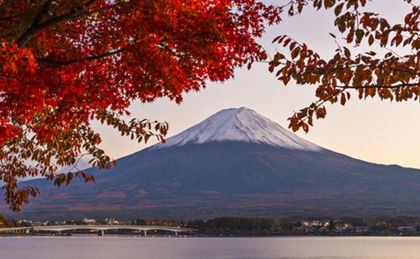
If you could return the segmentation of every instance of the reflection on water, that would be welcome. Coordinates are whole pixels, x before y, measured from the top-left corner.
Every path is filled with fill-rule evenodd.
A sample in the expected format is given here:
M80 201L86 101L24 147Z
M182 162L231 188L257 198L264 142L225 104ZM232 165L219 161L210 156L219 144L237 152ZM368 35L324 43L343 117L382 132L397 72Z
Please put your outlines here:
M107 259L134 258L157 259L190 259L194 258L207 259L315 259L336 259L340 258L353 259L397 259L420 258L420 238L414 237L296 237L262 238L183 238L129 237L106 237L6 237L0 238L0 259L58 259Z

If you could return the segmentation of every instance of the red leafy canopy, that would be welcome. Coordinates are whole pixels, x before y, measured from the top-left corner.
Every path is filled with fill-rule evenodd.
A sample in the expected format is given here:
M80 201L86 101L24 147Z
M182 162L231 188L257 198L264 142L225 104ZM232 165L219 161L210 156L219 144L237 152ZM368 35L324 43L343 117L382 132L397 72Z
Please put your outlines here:
M178 102L182 102L182 94L189 91L203 89L207 80L222 81L232 78L234 68L266 57L256 40L263 33L265 24L279 22L279 10L254 0L100 0L47 0L41 1L5 0L0 3L0 161L0 179L5 182L5 197L12 210L18 211L23 203L28 202L29 195L35 196L39 191L30 187L17 187L17 177L43 176L54 180L57 185L70 183L73 174L55 176L58 167L75 165L82 155L86 154L92 157L91 164L103 168L110 168L110 158L98 146L102 139L90 126L91 120L98 120L139 141L155 136L162 140L167 131L167 124L142 120L123 121L122 116L129 115L127 109L133 100L150 102L160 97L167 97ZM78 173L87 180L91 180L90 176Z

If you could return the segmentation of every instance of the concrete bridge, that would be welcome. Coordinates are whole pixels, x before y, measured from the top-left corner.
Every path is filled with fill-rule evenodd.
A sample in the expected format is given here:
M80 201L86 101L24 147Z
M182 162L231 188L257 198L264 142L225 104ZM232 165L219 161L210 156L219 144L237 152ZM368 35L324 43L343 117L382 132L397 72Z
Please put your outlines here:
M38 226L24 227L4 228L0 228L0 233L18 233L27 234L35 232L53 232L60 233L65 231L69 232L75 230L90 230L97 231L99 235L104 235L105 231L114 230L130 230L137 231L147 237L147 231L154 231L156 230L172 232L176 235L181 232L186 233L190 233L195 231L194 229L188 228L173 227L161 226L150 226L128 225L55 225L53 226Z

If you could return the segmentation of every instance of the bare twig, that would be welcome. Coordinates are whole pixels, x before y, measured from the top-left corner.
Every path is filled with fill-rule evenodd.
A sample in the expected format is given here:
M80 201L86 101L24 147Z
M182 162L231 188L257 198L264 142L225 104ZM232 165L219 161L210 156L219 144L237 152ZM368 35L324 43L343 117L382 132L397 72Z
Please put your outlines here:
M376 85L358 86L336 86L337 88L344 89L369 89L374 88L389 89L393 89L405 87L415 87L420 86L420 83L400 83L402 84L390 85Z

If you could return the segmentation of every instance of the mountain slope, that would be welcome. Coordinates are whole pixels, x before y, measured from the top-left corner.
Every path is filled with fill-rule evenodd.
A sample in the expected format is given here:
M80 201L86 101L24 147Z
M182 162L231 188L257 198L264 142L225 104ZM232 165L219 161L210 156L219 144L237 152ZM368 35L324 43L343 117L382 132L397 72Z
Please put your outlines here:
M159 144L120 159L117 167L107 172L101 172L91 169L97 180L95 185L76 182L69 187L57 189L40 179L31 183L40 186L42 196L34 200L26 209L26 215L55 215L59 217L63 215L98 216L110 215L129 218L138 216L195 218L230 214L278 216L293 215L327 215L406 214L420 213L420 171L396 166L388 166L369 163L327 150L294 135L268 119L249 109L241 108L223 110L204 121L171 138L163 145Z

